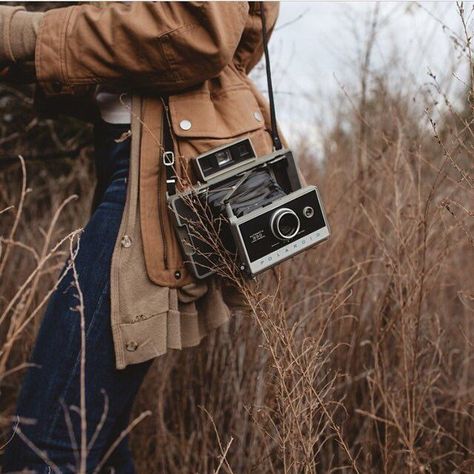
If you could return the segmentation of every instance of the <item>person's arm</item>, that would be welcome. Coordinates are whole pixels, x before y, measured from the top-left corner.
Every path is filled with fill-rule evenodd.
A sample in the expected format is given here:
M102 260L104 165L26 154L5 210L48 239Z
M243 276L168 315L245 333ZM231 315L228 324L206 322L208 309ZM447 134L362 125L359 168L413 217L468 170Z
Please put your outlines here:
M250 7L249 16L255 30L259 36L258 47L253 43L246 48L245 45L241 45L242 49L242 52L237 51L237 56L242 56L242 62L246 73L249 74L262 57L264 52L263 45L263 40L260 28L261 28L260 2L253 2ZM267 1L263 2L267 31L267 41L269 42L275 27L275 26L279 13L280 4L276 1ZM255 39L249 38L250 42Z
M231 61L240 39L248 16L248 2L133 2L125 4L117 2L103 7L92 5L80 5L50 10L45 13L39 29L35 52L36 75L38 80L47 94L69 93L78 85L102 83L112 83L129 87L155 87L165 91L184 89L216 76Z

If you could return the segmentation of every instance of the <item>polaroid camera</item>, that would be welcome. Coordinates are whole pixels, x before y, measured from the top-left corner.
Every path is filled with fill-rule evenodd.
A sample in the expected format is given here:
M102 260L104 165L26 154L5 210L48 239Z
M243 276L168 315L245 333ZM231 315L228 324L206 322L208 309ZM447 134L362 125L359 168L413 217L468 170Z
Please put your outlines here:
M238 258L240 268L249 278L327 239L331 234L317 188L313 186L302 187L292 153L289 149L278 150L266 156L256 157L250 139L246 138L196 157L194 162L201 184L183 192L168 196L168 203L171 208L177 234L187 261L196 277L204 278L214 273L219 263L211 232L207 237L201 228L207 222L219 222L216 232L227 250Z

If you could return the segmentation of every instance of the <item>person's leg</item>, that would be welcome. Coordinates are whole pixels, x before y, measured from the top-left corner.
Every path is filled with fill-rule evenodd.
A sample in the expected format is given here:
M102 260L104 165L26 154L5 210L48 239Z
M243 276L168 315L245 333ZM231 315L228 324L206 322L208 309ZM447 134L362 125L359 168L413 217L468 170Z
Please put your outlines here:
M128 473L134 472L134 465L132 455L129 446L129 437L127 434L120 442L106 462L104 466L103 473ZM111 430L109 438L109 445L110 445L118 440L122 431L126 429L129 425L131 420L131 413L133 406L133 402L136 394L130 394L130 402L128 407L115 422L115 427Z
M106 127L103 133L109 134L108 146L96 152L108 154L98 158L111 160L114 171L104 195L82 235L75 263L84 300L86 344L85 387L88 453L87 458L87 471L92 473L114 440L127 425L134 398L151 362L133 365L121 370L116 369L110 321L110 267L112 254L125 202L129 150L129 141L114 145L112 140L122 132L118 127ZM36 424L20 424L21 431L38 450L33 449L16 433L6 448L3 463L3 473L29 468L39 472L51 472L45 461L46 457L63 472L76 472L81 453L73 450L74 445L81 449L80 406L80 315L76 308L79 302L72 272L69 271L51 298L44 316L30 361L36 366L27 370L19 398L16 412L19 417L36 420ZM125 439L106 465L118 473L135 472ZM38 451L44 452L47 456L39 456Z

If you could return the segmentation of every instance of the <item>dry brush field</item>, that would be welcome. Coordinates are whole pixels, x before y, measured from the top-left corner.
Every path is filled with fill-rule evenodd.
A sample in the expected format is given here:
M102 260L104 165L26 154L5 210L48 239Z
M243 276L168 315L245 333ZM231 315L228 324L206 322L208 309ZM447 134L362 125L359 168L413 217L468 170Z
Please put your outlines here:
M290 140L308 183L317 184L324 198L333 238L258 278L258 287L246 288L251 314L236 314L227 326L218 329L197 347L171 353L156 360L135 403L134 416L151 411L130 433L138 473L317 473L336 472L381 473L474 473L474 237L473 214L474 102L472 74L461 97L451 98L433 74L423 90L395 85L385 74L371 74L368 64L359 72L361 87L357 93L341 92L334 121L322 137L323 156L317 159L305 140ZM78 155L64 159L26 161L25 169L18 158L0 165L0 425L3 445L8 439L8 428L20 382L47 297L68 254L67 235L87 223L95 177L90 155L90 128L69 118L55 121L34 115L30 87L1 86L0 153L13 157L80 149ZM459 36L453 50L459 61L472 63L470 35Z

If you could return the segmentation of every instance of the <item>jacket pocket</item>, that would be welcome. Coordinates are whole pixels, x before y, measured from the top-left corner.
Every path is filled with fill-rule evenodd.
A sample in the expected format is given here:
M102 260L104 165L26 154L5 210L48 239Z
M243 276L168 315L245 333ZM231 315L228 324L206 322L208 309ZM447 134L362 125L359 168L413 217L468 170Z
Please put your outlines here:
M213 95L207 90L192 91L170 97L169 104L172 128L176 141L178 155L182 164L193 179L192 170L189 164L191 159L214 148L224 145L240 138L249 137L258 156L272 152L272 143L270 135L266 130L262 112L254 95L248 87L240 85L221 90Z

